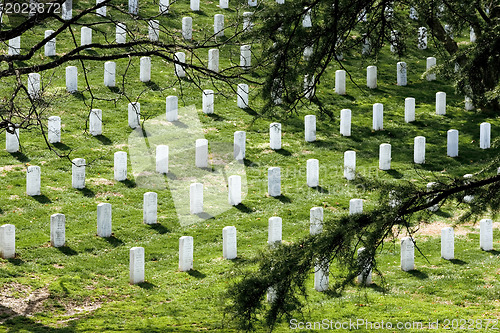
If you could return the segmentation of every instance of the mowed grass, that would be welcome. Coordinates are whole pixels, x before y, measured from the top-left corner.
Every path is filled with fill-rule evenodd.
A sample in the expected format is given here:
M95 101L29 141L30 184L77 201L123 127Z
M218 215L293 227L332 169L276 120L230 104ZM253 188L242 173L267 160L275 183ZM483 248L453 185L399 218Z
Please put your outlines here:
M238 280L240 271L254 268L254 257L266 247L268 217L283 217L283 242L294 242L309 233L309 208L323 206L326 221L347 213L350 198L363 198L366 211L378 204L376 193L351 184L343 178L343 152L350 149L357 151L357 171L366 177L381 178L395 184L412 181L423 185L440 177L461 176L481 170L486 159L499 155L498 147L486 150L479 149L479 124L485 121L492 123L492 138L498 138L500 121L497 116L479 111L464 111L463 96L455 95L452 84L441 79L431 82L421 78L427 56L435 56L441 60L433 45L426 51L410 48L407 56L399 60L386 49L376 58L361 58L357 52L346 54L343 63L358 85L348 81L346 97L334 94L334 71L340 67L332 63L316 92L321 103L334 117L325 116L314 104L304 104L295 115L283 120L254 116L262 104L258 86L251 86L250 110L241 110L236 105L236 96L229 87L216 83L222 90L215 97L215 117L201 113L202 91L190 80L176 81L172 64L152 58L152 85L139 82L139 59L117 61L117 89L110 89L103 86L103 63L89 61L87 76L96 98L91 107L103 109L103 136L93 137L85 132L91 100L88 91L72 95L65 92L64 67L42 76L45 87L44 99L52 101L41 116L60 115L63 124L62 143L55 147L72 158L82 157L88 160L86 190L71 188L71 164L48 150L38 131L21 131L22 153L12 154L0 150L0 224L11 223L16 226L16 259L0 261L1 300L0 311L1 328L6 331L141 331L154 332L235 331L234 325L223 310L228 286ZM153 189L138 187L129 163L128 182L113 181L113 152L128 151L128 138L132 131L127 125L127 102L139 100L143 117L151 119L165 114L165 98L169 95L179 95L179 106L195 106L209 143L232 143L234 130L247 131L246 168L248 191L242 205L209 219L187 226L180 226L171 193L167 190L158 191L158 224L150 226L142 223L143 194ZM374 285L368 288L353 285L340 297L315 292L309 280L310 294L307 305L297 319L301 321L339 321L363 319L372 322L389 321L442 322L446 319L467 319L482 320L499 318L499 253L480 251L478 230L468 226L469 234L456 236L455 261L440 260L440 242L438 236L417 236L417 243L425 258L416 251L416 270L408 273L399 269L399 241L388 242L380 252L377 262L384 278L374 275ZM227 25L238 11L249 9L241 2L229 11L220 10L215 3L202 3L200 13L190 12L188 3L173 3L170 14L159 18L162 25L179 33L182 16L193 16L195 41L211 34L214 14L225 13ZM146 283L129 285L129 249L135 246L145 247ZM96 236L96 206L104 201L113 206L113 237L105 239ZM185 235L194 236L194 272L178 272L178 238ZM49 241L50 214L63 213L66 217L66 247L52 248ZM222 259L222 227L233 225L238 229L238 260L230 261ZM26 168L29 164L42 167L42 196L30 197L25 194ZM267 168L281 166L283 197L267 197ZM464 208L451 203L424 222L454 223ZM319 159L321 191L306 187L306 161L311 158ZM446 131L453 128L460 131L460 152L457 158L446 157ZM381 143L392 143L392 171L378 171L378 148ZM269 147L269 123L281 120L283 150L273 152ZM427 138L426 164L413 164L413 138L419 134ZM305 143L303 117L308 114L317 115L317 141ZM352 109L352 137L342 137L339 133L339 115L342 108ZM220 69L239 63L239 47L235 45L221 49ZM384 103L384 131L372 132L372 104ZM404 123L404 100L407 96L416 98L416 123ZM401 60L408 62L408 87L396 86L396 63ZM378 89L365 89L366 65L378 65ZM434 102L437 90L447 92L447 115L435 116ZM22 47L33 45L51 25L41 25L22 38ZM114 26L108 26L94 32L96 42L114 34ZM58 53L73 48L71 38L57 39ZM155 15L157 6L146 2L140 11L146 15ZM83 87L84 77L79 63L73 63L79 70L79 88ZM498 250L500 233L495 229L494 248ZM199 83L204 90L213 86L209 79ZM289 323L282 322L276 331L288 331ZM146 25L139 21L140 33L147 36ZM76 2L75 13L84 8L83 2ZM206 61L208 50L201 50L199 56ZM2 97L8 96L8 84L2 88ZM116 14L117 20L125 20L125 15ZM37 54L37 61L45 61L42 54ZM78 26L74 34L79 41Z

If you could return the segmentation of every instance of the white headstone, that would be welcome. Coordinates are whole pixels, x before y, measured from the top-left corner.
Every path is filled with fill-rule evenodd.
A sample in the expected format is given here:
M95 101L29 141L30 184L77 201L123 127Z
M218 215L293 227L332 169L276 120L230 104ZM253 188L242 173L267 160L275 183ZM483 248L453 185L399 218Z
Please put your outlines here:
M63 247L65 244L65 215L58 213L51 215L50 220L50 239L52 247Z
M199 11L200 9L200 1L198 0L190 0L190 9L193 11Z
M69 93L73 93L77 91L78 89L78 70L76 66L69 66L67 67L66 68L66 88Z
M304 95L307 99L311 99L314 96L315 92L315 86L314 84L315 80L315 76L313 75L306 74L304 77Z
M282 103L282 94L283 86L281 81L277 78L276 77L273 81L273 85L271 89L271 97L275 105L278 105Z
M149 82L151 79L151 58L149 57L141 57L140 60L140 81L143 82Z
M48 40L44 46L44 55L50 57L52 57L56 55L56 41L55 37L49 40ZM53 34L55 32L52 30L46 30L44 36L44 38L47 38Z
M270 167L268 170L268 191L269 195L273 197L277 197L281 195L281 175L280 168L278 167Z
M85 173L86 163L85 159L81 158L77 158L72 160L72 187L76 189L81 189L85 188Z
M100 7L101 8L96 9L96 14L99 16L101 16L105 17L106 15L106 6L104 5ZM98 5L104 1L105 0L96 0L96 5Z
M398 62L397 65L397 85L400 86L406 86L407 84L407 64L404 62Z
M164 174L167 174L169 170L169 147L166 145L158 145L156 148L156 172Z
M243 15L243 30L248 30L252 29L253 25L251 19L252 21L253 12L244 12Z
M209 164L208 139L197 139L196 142L196 150L195 159L196 167L201 168L207 168Z
M426 70L428 71L434 67L436 66L436 58L434 57L428 57L426 61ZM430 73L432 74L427 74L426 77L427 81L431 81L436 80L436 74L434 73Z
M469 203L473 201L474 200L474 196L472 195L467 195L463 197L463 201L467 203ZM473 174L467 174L462 177L465 179L469 179L473 178ZM467 180L463 183L466 184L470 184L470 182L471 181Z
M432 191L433 189L438 183L434 182L431 182L427 183L426 187L428 191ZM436 204L427 208L430 211L435 212L439 210L439 204ZM433 200L432 196L429 200L429 201Z
M130 128L134 129L140 126L140 103L138 102L132 102L128 104L128 124Z
M421 164L425 163L425 152L426 138L422 136L418 136L414 138L414 163Z
M454 231L452 227L446 227L441 229L441 257L447 260L451 260L454 259Z
M480 222L480 248L485 251L489 251L493 250L493 235L492 220L490 219L482 219Z
M349 214L351 215L355 214L359 214L363 213L363 200L361 199L351 199L349 202Z
M182 20L182 35L184 39L188 40L192 40L192 17L183 17Z
M184 272L189 271L193 269L193 236L183 236L179 238L179 271Z
M248 100L249 88L247 84L238 84L237 91L237 106L240 108L244 109L248 108Z
M214 36L216 37L220 37L224 36L224 15L222 14L215 14L214 17Z
M92 29L84 26L84 27L81 28L81 46L85 46L91 44L92 44ZM88 47L87 49L89 49Z
M117 23L116 26L116 31L115 35L116 43L121 44L126 43L126 38L127 34L126 25L123 23Z
M380 145L379 150L379 169L382 170L390 170L391 168L391 145L386 143Z
M148 23L148 36L149 40L155 42L159 40L159 31L160 33L159 26L159 20L149 20Z
M346 93L346 74L345 70L336 70L335 75L335 93L339 94L340 95L345 95Z
M129 276L130 284L137 284L145 282L145 252L143 247L132 247L129 252Z
M257 0L248 0L248 6L252 7L256 7L258 3L257 4Z
M199 183L194 183L190 185L190 213L193 214L198 214L203 213L203 184Z
M392 30L391 33L391 41L390 50L392 53L396 53L398 51L399 47L399 32L396 30Z
M321 264L319 261L317 261L314 268L314 287L316 291L321 292L328 290L329 280L329 265L326 261Z
M48 118L48 139L49 143L57 143L61 141L61 118L57 116L52 116Z
M180 78L182 78L186 76L185 70L183 66L183 65L185 62L185 53L183 52L176 52L174 56L174 60L179 63L175 63L175 74Z
M143 222L146 224L156 224L157 222L157 193L153 192L146 192L143 196Z
M475 107L474 106L473 102L471 98L467 96L465 96L465 110L469 111L474 110Z
M203 90L202 97L202 107L203 113L208 114L213 114L214 112L214 91L209 89L205 90Z
M411 97L407 97L409 98L405 98L405 122L408 123L415 121L415 98Z
M375 130L383 130L383 104L379 103L375 103L374 105L373 103L373 112L372 129Z
M447 155L450 157L456 157L458 156L459 146L459 134L458 130L452 129L451 129L447 131Z
M100 237L111 237L112 233L112 208L111 204L107 203L100 203L97 207L97 235Z
M9 40L8 56L9 55L19 55L20 53L21 45L21 39L20 35Z
M119 151L114 153L114 179L117 181L123 181L127 179L127 153L123 151Z
M422 50L427 49L427 44L428 46L427 39L427 28L425 27L419 27L418 30L418 48Z
M15 226L11 224L5 224L0 227L0 257L4 259L8 259L15 258Z
M470 42L472 43L476 42L476 35L474 30L471 26L470 29Z
M229 0L220 0L219 3L219 8L224 9L228 9L229 7Z
M306 46L304 49L303 53L303 57L305 61L309 61L313 54L314 50L312 46Z
M249 45L243 45L241 46L240 47L240 67L244 68L245 69L249 69L251 66L251 46Z
M208 53L208 69L212 71L217 72L219 71L219 50L217 49L210 49Z
M177 121L178 119L178 97L176 96L170 96L166 97L166 120L169 121Z
M480 126L480 148L482 149L486 149L490 148L491 134L491 124L487 122L483 122Z
M61 17L62 19L67 21L72 19L72 0L65 0L62 4L62 12Z
M129 13L134 15L138 15L139 7L138 0L128 0L128 7Z
M15 127L13 135L7 131L6 132L6 151L10 153L14 153L19 151L20 142L19 139L19 128ZM9 129L12 129L12 126L9 126Z
M375 66L368 66L367 69L367 87L371 89L376 89L377 87L377 67Z
M107 61L104 65L104 85L108 87L115 87L116 83L115 81L116 69L116 63L111 61Z
M311 235L315 235L321 233L323 230L323 219L324 215L322 207L314 207L310 209L310 233Z
M446 113L446 93L444 92L437 92L436 95L436 114L439 115L445 115Z
M351 110L349 109L343 109L341 110L340 121L340 134L343 136L351 136Z
M170 7L169 0L159 0L159 13L162 14L168 14L169 10L169 5Z
M39 73L32 73L28 74L28 86L27 88L29 96L33 99L38 99L41 95L41 77Z
M93 136L97 136L102 135L102 110L100 109L91 109L89 116L89 133Z
M363 281L365 285L368 285L372 283L372 271L371 266L367 266L369 267L361 267L363 268L362 272L358 275L357 279L358 283L363 283ZM364 247L357 249L358 261L361 263L360 257L361 258L365 249Z
M237 232L236 227L232 226L227 226L222 229L223 238L223 258L231 260L237 258Z
M366 34L364 34L362 38L363 38L362 55L366 55L370 54L371 47L370 40Z
M245 159L246 153L246 132L244 131L237 131L235 132L234 133L234 142L233 151L234 159L239 161L243 161Z
M415 8L413 7L411 7L409 13L409 15L410 19L415 20L419 19L418 18L418 14Z
M355 178L356 158L356 152L354 151L346 151L344 154L344 177L348 180L354 180Z
M409 271L414 270L414 243L412 238L410 237L405 237L401 239L401 269L404 271Z
M278 150L281 149L281 124L279 123L271 123L270 126L270 148L274 150Z
M270 217L268 221L268 243L271 247L277 243L281 243L282 239L282 218L280 217Z
M28 196L37 196L41 194L41 170L39 166L28 166L26 176L26 192Z
M316 159L308 159L307 162L307 185L310 187L318 187L319 185L319 161Z
M316 116L314 115L306 115L304 119L305 127L305 141L308 142L314 142L316 139Z
M302 26L305 28L309 28L312 27L311 10L312 9L308 9L304 15L303 18L302 22ZM303 8L306 9L307 9L307 7Z
M228 201L230 205L235 206L239 205L241 202L241 176L235 175L228 177Z

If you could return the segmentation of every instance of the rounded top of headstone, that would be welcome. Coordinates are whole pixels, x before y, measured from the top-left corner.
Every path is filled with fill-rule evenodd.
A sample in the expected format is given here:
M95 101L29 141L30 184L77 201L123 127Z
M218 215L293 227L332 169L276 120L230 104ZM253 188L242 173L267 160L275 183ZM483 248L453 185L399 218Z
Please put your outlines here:
M282 222L282 218L280 217L274 216L269 218L269 222L279 222L277 221Z
M84 158L76 158L72 160L72 163L76 165L81 166L85 164L85 162L86 162Z

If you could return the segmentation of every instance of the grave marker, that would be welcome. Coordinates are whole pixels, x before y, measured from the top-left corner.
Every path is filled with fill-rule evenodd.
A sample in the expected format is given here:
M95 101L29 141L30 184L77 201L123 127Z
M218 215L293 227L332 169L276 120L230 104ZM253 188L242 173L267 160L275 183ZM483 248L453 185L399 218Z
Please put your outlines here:
M314 207L310 209L310 233L311 235L315 235L321 233L323 230L323 219L324 215L323 208L321 207Z
M421 136L418 136L414 138L414 163L421 164L425 163L425 149L426 141L425 137Z
M169 168L169 147L166 145L158 145L156 148L156 172L164 174L168 174Z
M214 17L214 36L217 37L223 37L224 35L224 15L222 14L215 14Z
M351 136L351 110L349 109L343 109L341 110L340 121L340 134L343 136Z
M307 162L307 185L310 187L318 187L319 185L319 161L316 159L308 159Z
M244 109L248 108L248 100L249 88L247 84L238 84L237 89L237 106L242 109Z
M270 126L270 148L274 150L278 150L281 149L281 124L279 123L271 123Z
M441 229L441 256L443 259L450 260L454 259L454 231L452 227L446 227Z
M373 112L372 129L375 130L383 130L383 104L379 103L375 103L374 105L373 103Z
M424 50L427 49L428 44L427 41L427 28L425 27L419 27L418 30L418 49Z
M179 271L184 272L189 271L193 269L193 236L183 236L179 238Z
M123 181L127 179L127 153L123 151L119 151L114 153L114 179L117 181Z
M199 11L200 9L200 1L198 0L190 0L190 9L193 11Z
M412 238L410 237L405 237L401 239L401 269L404 271L409 271L414 270L414 243Z
M363 283L366 285L370 285L372 282L372 272L371 265L367 265L365 268L363 264L364 260L362 260L365 249L364 247L357 249L358 261L361 266L363 266L360 274L358 275L357 279L358 283Z
M169 10L169 5L170 7L169 0L159 0L159 13L163 15L168 14Z
M344 177L348 180L354 180L355 178L356 158L356 152L354 151L346 151L344 154Z
M436 58L434 57L428 57L426 61L426 70L428 71L432 69L432 68L436 66ZM436 74L434 73L429 73L431 74L427 74L426 77L427 81L432 81L436 80Z
M91 109L89 116L89 133L93 136L97 136L102 135L102 110L100 109Z
M210 49L208 53L208 69L212 71L217 72L219 71L219 50L217 49Z
M128 124L130 128L134 129L140 126L140 103L138 102L132 102L128 104Z
M112 233L112 208L111 204L107 203L100 203L97 207L97 235L104 238L111 237Z
M480 126L480 148L482 149L486 149L490 148L491 136L491 124L487 122L483 122Z
M437 92L436 95L436 114L439 115L445 115L446 113L446 93L444 92Z
M447 131L447 155L450 157L456 157L458 156L459 146L459 134L458 130L452 129L451 129Z
M85 159L81 158L77 158L72 160L72 187L76 189L81 189L85 188L85 173L86 163Z
M268 221L268 243L272 248L276 243L281 243L282 239L282 218L280 217L270 217Z
M42 96L41 95L41 77L39 73L32 73L28 74L28 88L27 86L28 93L32 100L33 99L37 99Z
M39 166L28 166L26 176L26 192L28 196L37 196L41 194L41 170Z
M44 46L44 55L48 57L52 57L56 55L56 41L55 37L49 40L48 40ZM46 30L44 33L44 38L47 38L53 34L55 32L52 30Z
M224 227L222 232L223 236L223 258L230 260L232 259L236 259L237 257L237 232L236 227L232 226L228 226Z
M66 77L65 75L66 81L66 88L69 93L72 93L77 92L78 88L78 70L76 66L70 66L66 67Z
M116 26L115 38L117 44L121 44L126 43L126 35L127 37L126 25L123 23L117 23Z
M203 90L202 99L202 107L203 113L208 114L213 114L214 112L214 91L212 90L206 89L208 90Z
M390 170L391 168L391 145L386 143L380 145L379 150L379 169L382 170Z
M62 11L61 18L66 21L72 19L72 0L65 0L62 4Z
M203 213L203 184L199 183L194 183L190 185L190 213L193 214L199 214Z
M115 87L116 83L115 81L116 69L116 63L111 61L108 61L104 63L104 85L108 87Z
M151 58L149 57L141 57L140 60L140 81L143 82L147 82L151 81Z
M138 7L138 0L128 0L128 10L130 14L134 15L138 15L139 8Z
M415 98L411 97L407 97L409 98L405 98L405 122L408 123L415 121Z
M337 70L335 73L335 93L339 94L340 95L345 95L346 93L346 74L345 70Z
M268 168L268 190L269 196L273 197L277 197L281 195L281 179L280 168L278 167L272 167Z
M492 225L493 227L492 220L490 219L482 219L480 222L480 248L485 251L489 251L493 250L493 230Z
M371 89L376 89L377 87L377 67L375 66L368 66L367 69L367 87Z
M249 69L251 66L251 46L249 45L242 45L240 48L240 67L242 67L244 69Z
M234 134L233 155L235 160L242 161L245 159L246 151L246 132L244 131L235 131Z
M50 220L50 235L51 245L54 247L63 247L65 244L65 215L59 213L51 215Z
M9 39L8 55L10 56L13 55L18 55L20 54L21 46L20 47L21 41L21 37L19 36Z
M48 139L49 143L59 143L61 140L61 118L57 116L52 116L48 118Z
M149 20L148 23L148 37L150 41L155 42L159 40L159 20Z
M175 74L180 78L186 77L186 73L184 68L183 65L185 62L185 53L183 52L176 52L174 55L174 61L176 61L174 71L175 69Z
M349 202L349 213L350 215L359 214L363 213L363 200L361 199L351 199Z
M228 201L230 205L235 206L239 205L242 201L241 196L241 176L235 175L231 175L233 176L228 177Z
M92 44L92 29L88 27L85 26L81 28L81 46L84 46ZM91 48L86 48L87 50Z
M192 40L192 18L190 17L183 17L182 20L182 35L185 40Z
M132 247L129 252L129 276L130 284L137 284L145 282L145 253L143 247Z
M146 192L143 196L143 221L144 223L149 225L158 223L157 222L157 193L153 192Z
M206 139L197 139L196 142L196 148L195 161L196 167L201 168L208 168L209 163L208 140Z
M400 86L406 86L407 84L407 64L404 62L398 62L397 65L397 85Z
M306 115L304 119L305 129L305 141L308 142L314 142L316 139L316 116L314 115Z
M178 119L178 97L176 96L170 96L166 97L166 120L169 121L177 121Z
M19 128L15 127L14 129L14 133L9 133L6 129L6 151L10 153L14 153L19 151L20 142L19 141ZM9 129L12 130L12 126L9 126Z
M15 258L15 226L11 224L5 224L0 227L0 257L4 259L8 259Z

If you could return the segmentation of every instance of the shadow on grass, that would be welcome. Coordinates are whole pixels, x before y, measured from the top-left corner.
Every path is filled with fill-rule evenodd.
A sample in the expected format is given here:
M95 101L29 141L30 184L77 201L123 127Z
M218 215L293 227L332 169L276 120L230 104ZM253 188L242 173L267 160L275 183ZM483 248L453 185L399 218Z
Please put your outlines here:
M153 229L160 234L164 234L170 232L170 230L166 227L159 223L154 223L156 224L149 224L148 226L152 229Z
M65 144L60 142L56 143L51 144L56 148L62 150L70 150L71 148Z
M259 165L258 163L254 162L253 162L250 160L246 158L244 158L244 165L247 167L258 167Z
M118 93L116 94L120 93L120 91L119 87L115 87L117 86L113 87L108 87L109 91L113 93Z
M372 283L365 287L372 289L372 290L377 292L384 293L388 292L388 289L375 283Z
M160 89L160 87L153 81L147 81L149 82L145 82L144 85L148 87L150 89L154 91L159 91Z
M181 128L189 128L187 127L189 126L184 123L178 120L176 121L170 122L175 126Z
M275 152L281 155L286 156L290 156L292 155L290 151L287 150L282 148L282 149L275 150Z
M465 265L468 263L464 261L459 259L452 259L448 261L451 263L457 265Z
M200 279L207 277L205 276L207 275L197 270L191 270L187 272L187 274L195 278Z
M386 173L392 177L396 179L401 179L405 176L402 173L396 170L390 169L391 170L387 170Z
M310 187L320 193L327 194L329 194L329 191L325 188L324 188L321 186L318 186L314 187Z
M284 195L280 195L280 196L273 197L283 203L290 203L292 202L290 198Z
M446 218L450 218L453 216L450 213L443 211L440 209L438 211L434 212L435 215Z
M103 239L107 242L114 247L120 246L124 244L125 243L121 240L117 238L113 235L109 237L104 237Z
M110 145L112 142L109 138L103 135L98 135L94 137L102 143L102 144L106 145Z
M251 213L254 211L251 208L242 203L239 204L235 206L234 207L240 211L244 213Z
M208 219L212 219L215 217L205 212L201 212L203 213L194 214L196 215L200 218L207 220Z
M55 248L58 250L62 253L68 256L78 255L78 252L74 250L70 247L65 245L65 246Z
M144 282L142 282L137 284L140 288L145 289L149 289L147 290L154 289L156 286L154 284L146 281Z
M256 111L249 107L243 109L242 110L248 114L253 116L257 116L259 114Z
M217 114L213 113L211 114L207 114L208 117L215 121L223 121L225 118Z
M175 180L177 179L177 177L174 173L170 172L169 171L166 175L168 179Z
M43 195L40 195L32 196L33 199L42 204L46 204L51 203L53 202L46 196L42 194Z
M86 188L82 188L84 189L77 189L78 191L86 197L95 197L95 192L94 192L90 189Z
M407 272L408 273L419 279L423 280L428 278L428 274L419 270L412 270Z
M85 98L82 92L78 91L71 93L71 95L80 100L84 100Z
M11 264L16 266L20 266L25 263L24 262L23 260L17 257L17 253L16 256L16 258L11 258L7 259Z
M134 180L125 179L127 180L120 181L120 183L124 184L126 187L131 188L135 188L137 184L136 183Z
M490 254L498 256L499 254L500 256L500 251L494 250L490 250L488 251L484 251Z
M13 157L19 161L22 162L29 162L30 160L24 153L20 152L16 152L14 153L10 153L12 157Z

